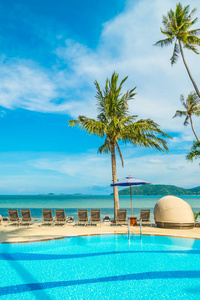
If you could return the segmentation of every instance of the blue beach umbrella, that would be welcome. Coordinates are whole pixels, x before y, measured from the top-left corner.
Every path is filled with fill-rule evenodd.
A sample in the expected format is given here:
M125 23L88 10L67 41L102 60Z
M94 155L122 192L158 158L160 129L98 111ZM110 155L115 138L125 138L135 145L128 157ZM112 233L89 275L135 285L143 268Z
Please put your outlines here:
M130 186L130 192L131 208L131 217L133 217L132 199L132 193L131 186L134 185L139 185L150 184L150 183L140 179L135 179L137 178L131 177L129 174L129 177L127 177L124 179L120 181L118 181L115 183L111 184L111 186Z

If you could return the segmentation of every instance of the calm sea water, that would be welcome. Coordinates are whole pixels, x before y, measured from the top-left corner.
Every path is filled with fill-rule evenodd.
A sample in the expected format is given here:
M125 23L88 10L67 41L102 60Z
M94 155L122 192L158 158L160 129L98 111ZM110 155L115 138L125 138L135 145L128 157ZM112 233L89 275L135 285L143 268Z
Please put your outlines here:
M31 210L32 217L36 217L42 220L42 208L65 208L67 216L74 216L75 220L77 219L77 209L85 208L83 209L100 208L101 210L101 216L108 215L113 216L113 196L105 195L107 196L97 195L98 196L90 195L61 195L57 196L43 195L39 195L35 196L0 196L0 215L4 216L8 216L7 208L30 208ZM134 216L139 217L140 209L151 209L151 218L153 221L153 210L156 203L162 196L133 196L133 212ZM194 213L200 211L200 196L181 196L181 198L189 203L193 210ZM130 209L130 196L120 196L120 208L127 209L129 216L131 212Z

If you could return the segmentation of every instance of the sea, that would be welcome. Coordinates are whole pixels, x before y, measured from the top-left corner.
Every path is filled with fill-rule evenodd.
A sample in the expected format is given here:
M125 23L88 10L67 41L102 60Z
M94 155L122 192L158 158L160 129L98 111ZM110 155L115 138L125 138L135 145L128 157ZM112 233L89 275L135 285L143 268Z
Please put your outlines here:
M8 208L17 208L15 209L30 208L31 210L31 214L32 218L37 218L42 221L42 208L49 208L53 209L53 215L54 213L54 209L59 208L64 208L67 216L73 216L75 221L77 220L77 209L87 209L89 210L95 208L101 209L101 217L108 215L112 218L114 217L114 203L112 195L43 195L13 196L15 195L10 196L6 195L7 196L0 196L0 214L4 217L8 217ZM139 217L140 213L140 209L151 209L151 221L154 221L154 215L153 213L155 204L159 199L163 197L158 195L154 196L143 196L133 196L133 216ZM194 213L200 211L200 196L178 196L188 203L191 207ZM119 204L121 209L127 209L128 216L132 215L131 214L130 203L130 196L126 196L122 195L124 196L119 196Z

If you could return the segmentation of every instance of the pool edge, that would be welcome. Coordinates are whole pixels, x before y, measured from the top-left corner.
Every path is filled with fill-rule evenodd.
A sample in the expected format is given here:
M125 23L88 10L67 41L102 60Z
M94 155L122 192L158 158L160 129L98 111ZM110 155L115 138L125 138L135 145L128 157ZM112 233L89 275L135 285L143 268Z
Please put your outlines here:
M46 238L21 241L0 241L0 244L14 244L18 243L22 244L25 243L44 242L54 240L64 239L68 238L77 237L91 236L110 235L127 235L127 233L122 232L118 232L110 233L104 232L102 233L98 233L84 234L72 235L62 236L58 236L50 238ZM144 233L143 236L159 236L168 237L181 238L197 240L200 240L200 237L182 236L184 235L180 236L171 234L162 234L156 233L152 234L148 233ZM130 234L133 235L139 236L139 234Z

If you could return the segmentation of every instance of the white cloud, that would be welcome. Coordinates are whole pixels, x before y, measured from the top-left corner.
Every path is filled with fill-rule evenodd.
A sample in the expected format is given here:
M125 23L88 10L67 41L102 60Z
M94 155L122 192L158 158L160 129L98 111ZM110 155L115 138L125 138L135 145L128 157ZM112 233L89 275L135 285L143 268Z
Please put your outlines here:
M117 161L117 170L118 178L121 179L130 174L135 177L149 181L154 184L170 184L185 187L194 187L199 185L200 168L198 162L190 163L185 160L185 154L164 154L138 155L140 151L139 149L132 149L132 155L128 157L128 152L124 151L125 168L122 168L119 158ZM92 154L57 156L49 158L43 158L30 161L29 164L34 168L41 170L46 170L67 175L68 179L66 183L66 188L79 185L79 188L97 185L104 187L110 184L112 179L111 170L110 155L98 155L95 153Z
M7 62L3 63L1 67L0 78L0 105L6 108L11 109L18 107L30 110L45 111L45 106L51 105L50 102L57 96L55 87L51 80L49 79L47 74L41 70L31 63L30 64L22 60L17 60L15 61Z
M94 193L112 193L110 185L112 181L111 162L110 155L103 155L97 154L96 149L86 153L81 154L57 153L34 153L25 152L20 155L20 153L9 153L9 155L1 153L0 158L1 171L0 178L0 188L1 194L15 194L22 193L26 194L47 193L51 192L58 193L87 193L91 191ZM185 154L176 154L170 153L166 154L160 153L154 151L150 153L149 149L143 150L139 148L127 147L122 149L125 165L123 169L119 158L117 155L117 175L118 179L122 179L130 174L134 177L149 181L153 184L170 184L185 187L192 187L199 186L200 170L198 160L191 164L185 160ZM12 165L4 162L10 158L12 158Z
M131 113L137 114L141 117L151 117L161 125L165 130L182 131L182 120L171 118L180 106L179 97L181 93L188 94L193 88L181 60L172 68L169 60L172 53L172 46L164 49L152 45L163 36L159 29L162 25L162 17L171 7L175 8L176 2L172 0L165 1L155 0L141 0L137 2L128 0L126 10L103 25L103 29L96 49L91 49L77 41L66 40L66 46L55 49L55 53L63 64L62 70L59 70L59 64L50 71L42 68L32 62L19 59L8 62L3 56L0 74L0 105L12 109L17 107L44 112L65 112L75 118L80 114L86 114L92 117L96 116L94 80L98 79L103 89L105 78L110 76L114 70L120 73L121 78L129 74L125 89L138 85L136 99L130 106ZM198 62L200 58L191 52L186 51L186 57L195 79L199 78ZM200 7L200 0L196 0L195 5ZM188 1L183 1L184 6ZM58 35L61 40L62 35Z
M43 68L36 63L18 58L10 60L2 56L0 72L0 106L10 109L21 108L33 111L67 113L75 118L81 113L91 117L96 117L94 80L97 79L103 89L106 77L109 77L115 69L119 73L121 79L127 75L130 76L124 88L128 89L137 85L137 94L134 101L130 105L130 113L138 114L140 118L151 118L160 124L163 130L179 132L179 137L169 142L173 149L181 150L189 148L194 137L190 127L182 127L183 119L171 119L177 109L182 109L179 99L181 93L187 95L193 88L180 57L177 64L171 67L170 60L173 48L169 47L164 49L152 45L163 36L159 29L162 25L162 15L177 4L175 0L147 0L133 1L129 0L125 11L103 25L103 29L96 49L91 49L78 41L66 40L66 47L59 47L55 50L59 63L50 70ZM129 153L129 148L125 154L126 169L122 169L118 162L118 175L120 179L130 174L155 183L169 183L184 186L192 186L199 185L199 166L197 162L190 164L185 161L185 155L162 154L140 155L137 151ZM111 182L110 157L84 154L65 157L61 156L52 158L41 156L39 160L31 161L29 166L39 171L45 170L59 174L66 175L70 186L77 187L77 181L80 186L100 185L105 186ZM200 87L199 74L199 67L200 57L188 51L185 51L187 62L196 81ZM200 7L200 0L196 0L191 6ZM195 120L195 127L199 127L199 120ZM58 39L62 39L62 35L57 35ZM181 1L186 6L187 0ZM200 22L195 26L200 28ZM62 62L62 69L58 68ZM61 185L66 184L61 180ZM134 159L134 153L138 154ZM38 178L34 178L35 183ZM200 17L200 8L198 13Z
M106 78L115 70L120 73L121 78L129 74L129 80L127 81L126 88L138 85L136 99L130 106L131 113L136 113L141 117L151 117L160 124L165 130L182 131L182 121L178 119L172 119L175 112L180 107L179 98L181 93L188 94L193 88L180 57L179 62L172 68L170 64L170 58L174 47L170 47L163 49L152 45L163 36L159 29L162 24L162 14L165 14L171 7L175 7L175 1L167 1L153 0L150 5L149 0L142 0L135 4L130 0L125 11L108 22L104 25L97 49L93 50L74 41L66 40L66 47L58 48L56 54L68 64L74 76L80 83L91 82L97 79L103 87ZM198 80L198 56L189 52L186 56L194 77ZM87 114L87 106L81 106L79 110L75 111L79 114ZM73 109L69 112L74 116ZM83 96L84 101L89 98ZM92 114L96 115L95 109Z
M109 155L106 156L94 154L89 154L83 153L85 154L69 155L64 155L66 156L60 154L54 155L50 158L43 158L35 160L29 161L29 165L37 169L43 170L47 170L68 175L70 179L70 184L77 185L77 180L84 185L87 184L87 186L96 185L103 185L107 183L111 182L111 169L107 167L110 163L110 159Z

